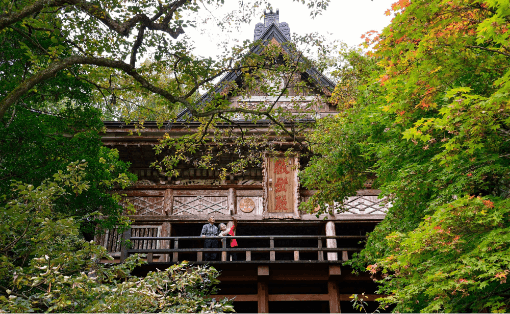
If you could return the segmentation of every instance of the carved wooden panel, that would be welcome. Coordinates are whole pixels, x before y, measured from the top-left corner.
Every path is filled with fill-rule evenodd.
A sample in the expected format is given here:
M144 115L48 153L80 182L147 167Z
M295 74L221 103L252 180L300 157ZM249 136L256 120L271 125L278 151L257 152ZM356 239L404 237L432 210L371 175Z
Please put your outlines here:
M134 206L136 210L136 215L164 215L164 197L159 197L145 196L143 197L129 197L127 198Z
M297 169L298 163L297 158L267 157L265 161L265 176L264 181L265 201L268 213L297 214L298 198L298 186Z
M237 214L241 216L253 216L262 215L263 211L263 198L260 196L241 196L237 195ZM253 209L251 209L252 207L253 205Z
M216 213L228 215L229 214L228 205L228 197L224 196L205 196L200 195L196 196L175 196L173 206L173 215L188 215L207 214L211 214Z
M370 195L360 195L356 196L350 197L343 203L342 209L347 211L345 211L340 214L386 214L388 209L391 205L386 198L379 199L378 196ZM334 206L337 207L340 209L340 206Z

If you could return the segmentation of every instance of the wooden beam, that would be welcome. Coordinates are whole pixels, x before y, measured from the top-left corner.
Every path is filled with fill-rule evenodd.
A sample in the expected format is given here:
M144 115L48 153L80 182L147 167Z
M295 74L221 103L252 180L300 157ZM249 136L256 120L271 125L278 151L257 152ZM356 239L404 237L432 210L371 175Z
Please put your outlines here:
M328 280L328 276L326 275L317 275L303 274L301 271L301 274L292 275L288 274L280 274L277 272L273 272L273 273L270 277L270 282L284 281L291 282L289 281L305 282L320 281L324 281Z
M226 251L222 251L221 254L221 261L227 261L227 253ZM226 246L227 240L228 239L225 238L221 239L222 247L224 249L226 249Z
M269 266L267 265L259 265L257 271L257 275L260 276L269 276Z
M228 206L229 212L231 215L235 215L237 214L236 197L236 190L233 188L229 188L228 193Z
M337 283L334 281L328 281L328 295L329 301L330 313L341 313L339 293Z
M123 191L120 191L121 194L126 194L126 196L131 197L162 197L165 195L165 191L157 190L127 190Z
M324 252L322 251L318 251L318 259L319 261L323 261L324 259ZM322 239L319 239L318 242L318 248L321 249L322 249Z
M214 298L218 300L221 300L225 298L231 299L235 298L234 301L235 302L241 302L258 301L258 295L256 294L252 294L248 295L214 295L206 296L206 298Z
M240 197L255 197L259 196L262 197L263 195L263 190L261 189L255 189L251 190L241 190L237 191L236 189L236 195Z
M173 214L173 205L174 201L173 198L174 192L173 194L173 189L167 189L166 191L165 189L164 204L164 212L165 212L167 216Z
M330 221L326 223L326 236L336 236L335 224L331 221ZM327 239L326 242L327 248L337 248L337 240L335 239ZM327 255L328 261L334 261L338 260L338 254L335 252L328 252Z
M242 196L260 196L263 188L262 184L246 185L231 184L217 185L196 185L162 184L156 184L148 185L136 184L130 187L129 190L122 191L122 193L128 193L135 190L146 190L146 191L171 189L178 190L207 190L211 191L218 190L227 190L230 188L234 188L237 190L254 190L254 192L247 191L247 195ZM163 196L165 191L159 191L159 196ZM253 195L249 193L254 193ZM153 192L156 193L156 191Z
M162 221L161 234L160 232L161 237L170 237L171 235L171 225L169 222L165 221L163 223ZM163 249L170 249L170 240L160 240L160 248ZM170 255L168 254L162 254L160 258L161 263L162 262L170 262Z
M275 261L275 251L270 251L270 261ZM270 243L270 248L274 248L274 240L271 236Z
M122 235L121 250L120 261L121 263L125 261L128 256L127 249L125 242L131 238L131 228L129 228L125 230Z
M178 252L174 252L173 255L173 262L177 262L179 261L178 258L179 260L178 254L179 254ZM178 244L178 240L176 240L178 239L174 240L174 249L178 249L179 245Z
M334 276L336 277L341 275L341 269L340 265L330 265L329 268L329 275L330 277Z
M329 299L329 295L327 294L278 294L274 295L269 295L269 301L322 301L328 301Z
M259 281L257 284L258 293L257 294L258 309L258 313L269 313L269 305L268 286L267 282L263 281Z
M174 189L174 196L214 196L218 197L219 196L228 197L229 191L230 190L198 190L200 189L192 190L180 190Z
M342 261L347 261L349 259L348 256L348 252L346 251L342 251Z
M329 293L327 294L284 294L268 295L268 301L274 302L275 301L329 301L330 297ZM257 294L251 294L247 295L211 295L206 298L214 298L220 300L226 298L230 299L235 298L233 302L243 302L258 301L259 295ZM367 301L374 301L378 298L386 296L384 295L368 294L370 295L365 295L364 300ZM351 294L338 294L338 301L352 301ZM335 313L340 313L340 308Z

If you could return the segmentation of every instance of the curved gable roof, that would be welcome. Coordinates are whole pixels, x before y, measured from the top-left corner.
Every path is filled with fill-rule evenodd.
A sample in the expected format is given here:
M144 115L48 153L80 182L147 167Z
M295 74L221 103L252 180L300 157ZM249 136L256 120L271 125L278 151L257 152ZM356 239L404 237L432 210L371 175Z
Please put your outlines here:
M259 39L263 45L257 45L250 49L250 53L261 54L265 47L275 40L276 40L287 53L292 53L289 46L285 44L289 42L289 39L274 22L269 26L268 26ZM232 71L226 74L215 86L214 90L203 95L198 102L198 106L202 106L212 100L214 96L222 91L227 82L232 82L239 78L243 73L239 70L235 71ZM333 81L314 68L308 68L306 73L316 85L332 92L335 87L335 85ZM183 109L177 116L177 121L182 121L191 117L191 113L189 109ZM278 23L281 25L287 25L287 23ZM299 61L304 60L301 56Z

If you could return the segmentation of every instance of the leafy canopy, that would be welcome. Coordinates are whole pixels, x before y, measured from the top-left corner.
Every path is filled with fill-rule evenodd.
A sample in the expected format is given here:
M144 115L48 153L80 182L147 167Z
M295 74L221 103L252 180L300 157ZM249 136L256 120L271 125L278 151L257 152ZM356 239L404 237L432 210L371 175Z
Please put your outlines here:
M309 135L311 146L318 155L310 167L302 173L305 188L321 190L306 205L310 211L318 206L324 211L335 201L340 202L362 187L364 180L374 178L373 187L381 189L392 205L386 217L369 236L365 248L350 264L361 270L371 270L381 283L380 292L390 295L383 300L383 305L396 304L395 311L403 312L436 311L460 312L471 311L508 311L508 285L506 278L510 265L507 258L509 246L508 240L509 152L508 139L510 129L508 35L510 7L508 1L402 1L394 4L387 13L395 15L390 25L379 35L369 34L365 44L374 50L351 60L342 75L363 73L363 67L372 70L360 77L350 94L356 97L356 102L340 101L338 106L345 108L338 116L319 123L319 128Z
M143 279L130 274L135 267L144 263L140 255L130 256L124 263L111 265L98 262L102 259L111 259L105 248L84 240L79 231L79 222L69 217L62 217L55 209L57 201L69 194L78 195L90 189L90 182L85 182L87 163L70 163L66 170L55 173L52 179L45 180L38 186L17 182L12 185L16 196L5 205L0 206L0 292L0 310L7 312L168 312L220 312L233 311L232 305L226 299L217 301L207 296L216 293L219 273L212 267L192 267L186 262L172 266L163 271L150 272Z

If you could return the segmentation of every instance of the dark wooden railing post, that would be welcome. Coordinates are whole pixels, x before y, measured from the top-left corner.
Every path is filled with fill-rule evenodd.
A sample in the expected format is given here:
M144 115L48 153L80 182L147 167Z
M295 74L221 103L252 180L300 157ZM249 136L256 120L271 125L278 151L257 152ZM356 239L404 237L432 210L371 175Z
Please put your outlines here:
M125 261L126 260L128 256L128 252L127 241L129 241L131 237L131 228L128 228L123 232L121 240L121 250L120 261L121 263Z
M342 261L347 261L349 259L348 256L348 252L346 251L342 251Z
M318 255L318 260L320 261L324 261L324 255L322 249L321 251L322 247L322 239L319 235L318 242L318 250L319 248Z
M237 236L234 238L246 239L269 240L269 246L255 247L247 247L243 249L235 249L241 252L246 252L246 261L251 261L252 257L252 252L267 254L269 252L269 262L276 262L276 252L294 253L294 261L300 261L300 256L301 252L318 252L318 262L325 262L325 251L328 255L327 261L335 261L340 259L344 261L348 260L348 256L349 252L356 252L361 250L361 248L351 247L336 247L336 245L331 245L334 247L325 246L328 240L367 238L362 236L327 236L329 235L301 236L294 235L290 236L266 236ZM134 253L147 254L147 259L148 263L156 261L161 262L164 258L158 259L158 256L171 253L172 262L179 262L179 252L197 254L197 261L202 261L203 248L179 248L179 240L203 240L203 237L163 237L159 236L134 233L133 230L127 229L121 236L122 240L116 243L121 243L121 261L124 262L129 255ZM275 240L286 239L297 240L312 239L318 241L316 247L306 247L292 246L276 247ZM221 262L227 261L230 249L227 244L231 238L221 237L222 246L213 250L221 253ZM169 248L162 248L163 245L144 245L155 241L157 243L167 241L173 241L173 250L168 251ZM130 240L136 244L132 248L126 243ZM330 253L335 256L332 259L329 255ZM138 243L144 243L143 247ZM334 258L339 255L339 259Z
M173 255L173 262L178 262L179 258L178 256L178 252L174 252ZM178 243L178 239L175 239L174 242L174 249L178 249L179 245Z
M270 261L275 261L275 251L270 251ZM274 250L274 237L270 237L270 248L273 248Z
M221 257L221 261L226 261L227 259L227 252L225 251L220 252L222 253ZM227 238L226 240L226 238L222 238L222 248L225 249L226 249Z
M171 230L172 226L170 222L163 222L162 224L161 233L161 237L170 237L171 235ZM158 243L159 241L159 245L161 249L170 249L171 245L171 240L162 240L155 242ZM165 254L160 255L160 262L170 262L171 260L170 255L167 253L163 253Z
M334 222L330 221L326 223L326 236L336 236L336 231ZM335 239L328 239L327 238L326 243L327 248L337 248L337 240ZM334 261L338 260L338 253L336 252L328 252L327 255L327 259L330 261Z

